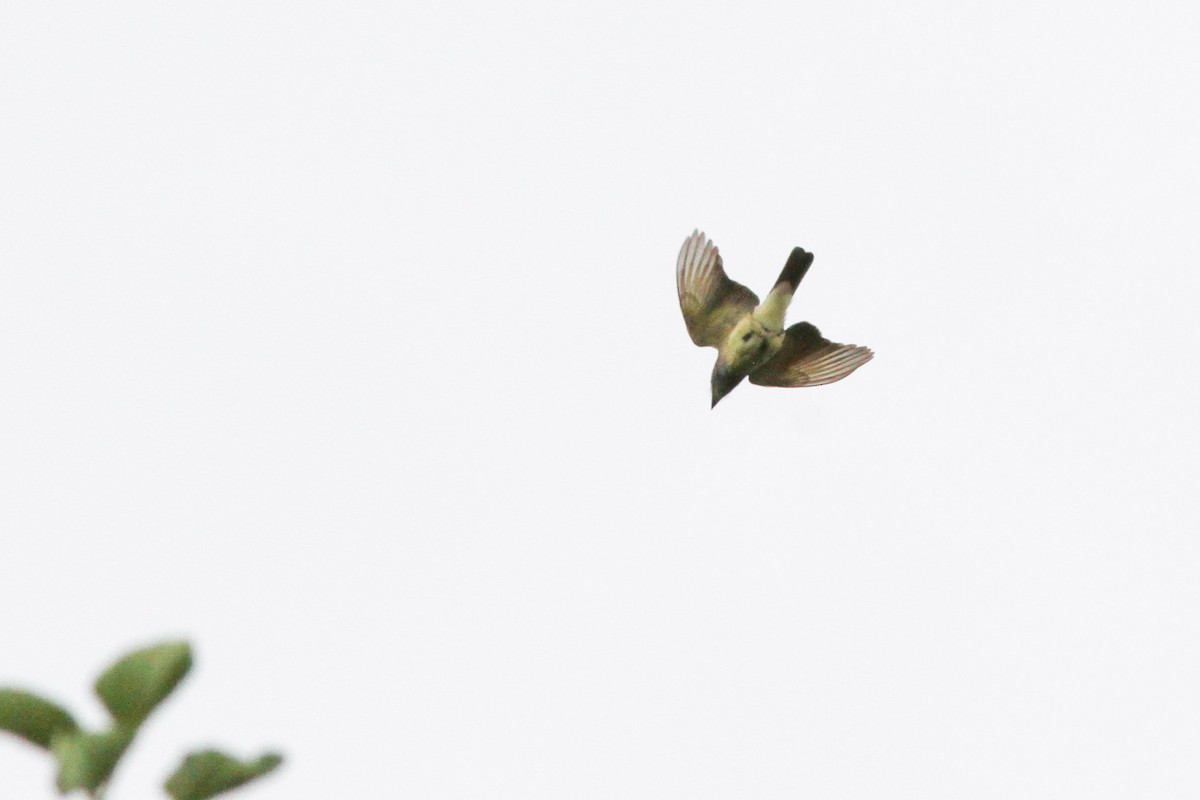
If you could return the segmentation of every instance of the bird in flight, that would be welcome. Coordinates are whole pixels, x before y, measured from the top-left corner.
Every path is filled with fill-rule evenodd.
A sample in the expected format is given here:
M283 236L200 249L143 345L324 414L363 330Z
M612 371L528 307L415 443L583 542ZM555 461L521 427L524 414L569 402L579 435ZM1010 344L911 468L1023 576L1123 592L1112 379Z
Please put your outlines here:
M718 354L711 378L712 408L748 375L751 383L764 386L787 387L815 386L840 381L874 356L868 347L834 343L827 339L810 322L801 322L784 329L785 314L797 287L815 257L798 246L793 249L775 285L761 303L752 291L727 277L717 247L698 230L685 240L678 256L676 273L679 302L688 331L695 345L717 348Z

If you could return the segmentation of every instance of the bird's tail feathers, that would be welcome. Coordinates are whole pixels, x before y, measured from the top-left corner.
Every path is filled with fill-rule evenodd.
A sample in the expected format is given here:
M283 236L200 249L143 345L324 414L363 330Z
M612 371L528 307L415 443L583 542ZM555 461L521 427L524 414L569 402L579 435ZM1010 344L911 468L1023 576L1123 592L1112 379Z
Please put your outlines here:
M782 284L787 284L790 288L789 294L794 292L814 260L814 255L799 247L794 247L775 285L776 289Z
M755 316L768 327L782 330L786 316L786 312L796 288L813 262L814 255L796 246L792 252L776 283L763 301L755 310Z

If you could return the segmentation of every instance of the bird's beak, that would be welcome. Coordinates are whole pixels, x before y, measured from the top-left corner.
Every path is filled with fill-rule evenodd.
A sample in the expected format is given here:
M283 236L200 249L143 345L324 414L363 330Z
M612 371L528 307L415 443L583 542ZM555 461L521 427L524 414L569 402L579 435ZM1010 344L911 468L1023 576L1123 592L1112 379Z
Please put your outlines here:
M745 373L736 372L728 368L725 364L718 360L713 370L711 383L712 391L712 407L714 408L719 401L736 387L745 377Z

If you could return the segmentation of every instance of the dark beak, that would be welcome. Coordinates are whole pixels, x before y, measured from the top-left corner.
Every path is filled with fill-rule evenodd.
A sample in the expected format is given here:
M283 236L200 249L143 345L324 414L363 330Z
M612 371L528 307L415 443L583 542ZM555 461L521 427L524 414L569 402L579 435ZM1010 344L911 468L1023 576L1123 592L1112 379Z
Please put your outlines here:
M728 369L719 359L713 370L711 383L712 391L712 407L714 408L719 401L736 387L745 377L745 373L739 373Z

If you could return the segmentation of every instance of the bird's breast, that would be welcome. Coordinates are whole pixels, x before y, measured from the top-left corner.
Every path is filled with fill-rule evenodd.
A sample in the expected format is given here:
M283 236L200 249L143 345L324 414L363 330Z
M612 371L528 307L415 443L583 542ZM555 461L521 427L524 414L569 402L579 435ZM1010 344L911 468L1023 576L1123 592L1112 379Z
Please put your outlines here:
M783 337L782 332L768 329L749 315L745 320L738 324L731 333L723 350L726 362L737 371L748 372L769 361L782 347Z

